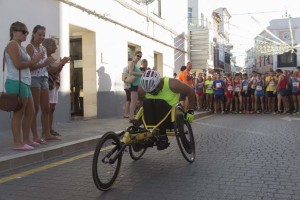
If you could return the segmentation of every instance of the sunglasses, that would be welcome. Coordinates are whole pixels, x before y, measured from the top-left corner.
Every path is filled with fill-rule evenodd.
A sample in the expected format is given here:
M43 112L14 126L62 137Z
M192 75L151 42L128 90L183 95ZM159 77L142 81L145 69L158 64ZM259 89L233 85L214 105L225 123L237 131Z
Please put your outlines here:
M15 31L20 32L25 35L25 34L29 34L30 33L26 30L17 30Z
M139 58L141 58L143 56L139 55L135 55Z

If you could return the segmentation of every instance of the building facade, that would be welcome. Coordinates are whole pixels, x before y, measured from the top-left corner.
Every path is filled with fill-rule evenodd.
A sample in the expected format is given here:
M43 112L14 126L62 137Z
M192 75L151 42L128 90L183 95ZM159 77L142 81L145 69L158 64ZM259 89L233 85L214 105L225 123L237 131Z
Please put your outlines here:
M67 122L71 120L72 116L84 118L104 118L122 116L125 96L121 79L122 70L127 64L128 58L133 56L134 52L140 49L143 53L143 58L147 59L150 67L156 67L162 75L172 77L175 68L185 64L187 60L187 22L186 17L188 5L185 0L176 0L176 6L169 9L173 0L123 0L105 1L91 0L87 1L77 0L12 0L8 1L0 0L0 20L2 27L0 31L1 38L0 49L4 49L9 40L9 30L10 24L16 21L20 21L26 24L30 33L35 25L42 25L46 27L46 38L51 37L57 39L59 46L58 57L71 55L72 61L61 71L61 84L58 103L55 115L55 122ZM10 114L0 111L1 130L10 128ZM30 40L32 34L28 34L27 41L22 45L26 46ZM3 76L1 71L0 78L0 88L2 88Z
M205 0L188 0L188 26L189 32L188 49L190 61L193 63L193 70L201 72L206 72L209 68L213 68L213 39L212 22L211 13L212 9L209 6L209 1Z
M229 32L230 34L230 25L229 23L231 16L226 8L220 7L222 8L215 9L213 15L215 19L219 18L222 20L215 20L213 21L219 25L217 25L218 29L217 30L218 36L215 40L217 41L217 45L216 45L218 53L218 61L215 65L215 69L217 69L226 73L232 72L231 71L231 59L232 55L231 51L233 47L230 43Z
M299 45L300 41L300 18L295 18L287 17L289 18L277 19L271 20L268 27L258 35L255 39L255 66L258 71L263 73L268 71L271 69L275 70L279 68L285 70L292 70L300 64L300 59L297 52L299 51L300 47Z
M231 55L230 51L232 47L229 43L229 30L230 32L229 23L230 15L226 8L219 8L214 10L209 7L209 1L201 0L189 0L188 9L189 38L188 49L191 60L193 64L193 69L197 71L202 71L210 73L219 72L231 72Z

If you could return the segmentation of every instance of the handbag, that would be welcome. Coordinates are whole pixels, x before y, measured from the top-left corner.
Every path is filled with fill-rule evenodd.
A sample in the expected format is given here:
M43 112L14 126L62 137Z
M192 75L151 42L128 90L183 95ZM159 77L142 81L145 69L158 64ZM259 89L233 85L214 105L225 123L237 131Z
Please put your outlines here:
M136 76L128 74L127 74L124 79L124 82L128 84L132 83L136 78Z
M54 86L55 79L54 76L53 77L50 73L48 76L48 80L49 90L53 90Z
M126 77L127 77L128 73L124 72L122 74L122 81L125 81Z
M21 82L21 72L19 69L19 90L18 94L8 94L4 92L4 78L5 60L5 52L4 50L3 59L3 92L1 93L0 100L0 108L1 110L9 112L14 111L20 110L22 107L22 101L19 95L20 94Z

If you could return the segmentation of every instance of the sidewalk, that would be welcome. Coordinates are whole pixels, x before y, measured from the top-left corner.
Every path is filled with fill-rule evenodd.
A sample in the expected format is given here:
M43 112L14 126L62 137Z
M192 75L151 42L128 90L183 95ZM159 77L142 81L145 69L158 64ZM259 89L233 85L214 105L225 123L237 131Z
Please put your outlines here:
M55 128L57 132L61 133L62 137L62 141L48 141L46 145L41 145L34 150L30 151L17 151L11 149L13 138L10 130L0 133L0 172L7 170L12 169L30 164L40 162L52 158L81 150L90 147L94 147L101 136L108 131L113 131L117 132L123 130L131 124L128 123L128 119L118 118L110 118L108 119L94 119L83 121L72 121L68 123L56 124ZM211 114L208 112L195 112L195 119Z

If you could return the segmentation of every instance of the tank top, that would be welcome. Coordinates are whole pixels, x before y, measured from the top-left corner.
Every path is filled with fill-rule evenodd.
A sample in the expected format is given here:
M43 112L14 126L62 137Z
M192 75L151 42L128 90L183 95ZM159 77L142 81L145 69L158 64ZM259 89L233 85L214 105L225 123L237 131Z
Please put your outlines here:
M298 91L299 83L297 77L291 77L292 91L292 93L296 93Z
M234 90L233 86L233 82L232 81L228 81L228 79L225 83L226 86L225 89L227 93L230 92L228 93L233 93L233 88Z
M31 71L31 76L34 77L40 77L44 76L48 77L48 66L44 66L44 67L34 70ZM30 44L31 45L32 45L34 50L33 54L33 58L38 52L43 51L44 53L44 57L36 64L44 64L42 63L46 62L47 57L46 48L41 44L37 49L34 45Z
M282 75L283 78L278 86L277 90L278 88L278 90L285 89L286 89L287 83L287 77L284 75Z
M213 94L213 80L206 80L205 82L205 86L206 88L205 93L209 94Z
M258 80L257 78L257 82L255 90L258 92L262 92L263 90L263 81L262 80Z
M203 91L203 84L205 83L197 78L197 80L196 78L197 84L201 84L202 82L202 85L198 86L200 85L197 86L196 84L195 90L196 92Z
M133 86L138 86L140 83L141 76L136 76L135 80L130 84ZM141 72L140 68L135 64L134 63L134 67L133 72Z
M248 80L242 80L242 91L244 92L248 90L249 89L248 86Z
M7 79L14 80L19 80L19 69L16 68L9 54L5 51L5 65L7 69ZM22 82L27 85L29 85L31 84L31 80L30 69L28 68L26 68L21 70L21 82ZM23 61L27 62L31 60L30 56L27 53L24 47L22 47L18 43L20 56L22 60ZM12 41L10 42L14 42L16 41Z
M238 81L234 81L234 92L236 92L236 93L241 91L241 83L239 79Z
M162 89L157 95L153 95L149 93L146 93L145 97L148 99L161 99L165 101L171 106L176 106L179 100L179 94L173 92L169 87L169 78L167 77L162 78L164 79L164 84Z

